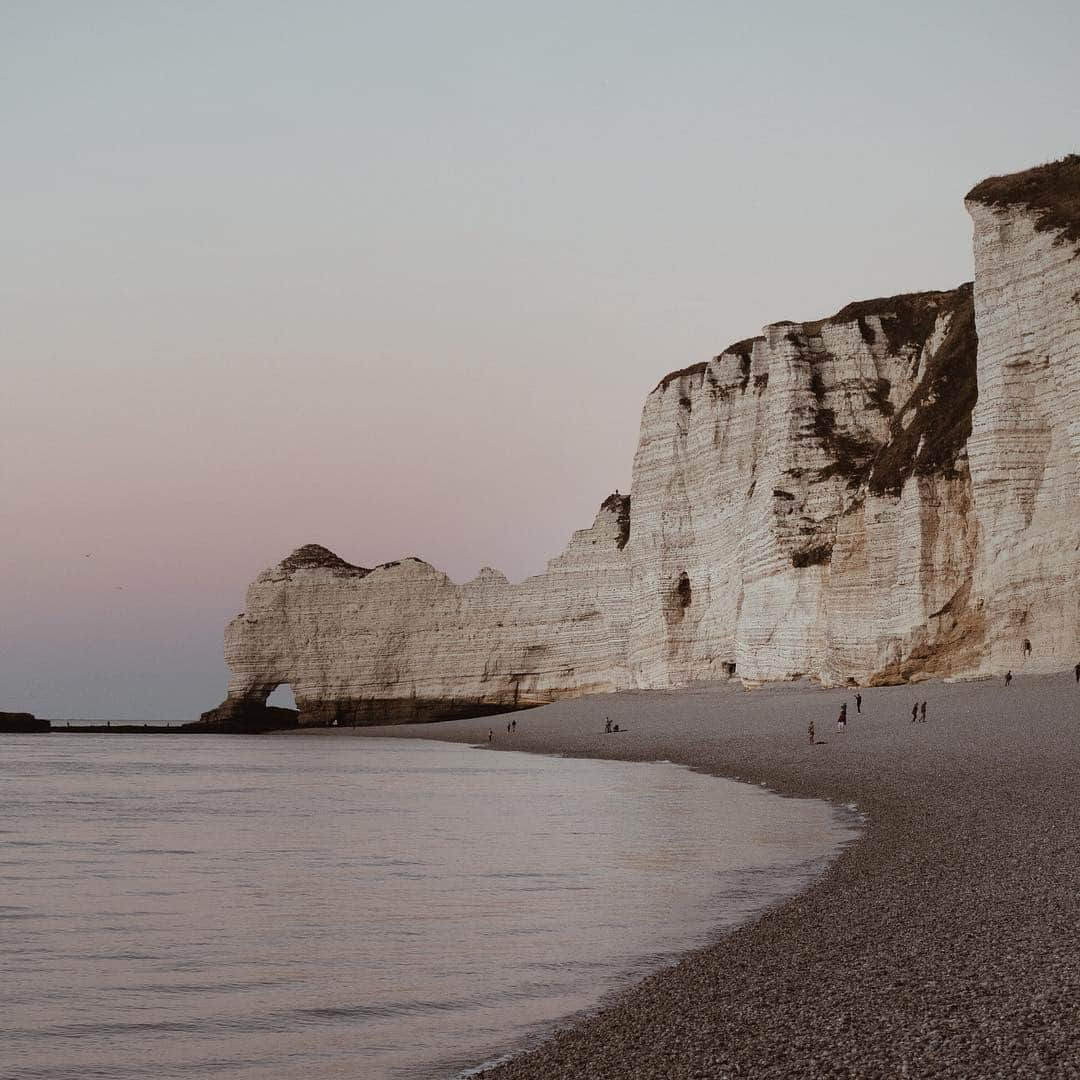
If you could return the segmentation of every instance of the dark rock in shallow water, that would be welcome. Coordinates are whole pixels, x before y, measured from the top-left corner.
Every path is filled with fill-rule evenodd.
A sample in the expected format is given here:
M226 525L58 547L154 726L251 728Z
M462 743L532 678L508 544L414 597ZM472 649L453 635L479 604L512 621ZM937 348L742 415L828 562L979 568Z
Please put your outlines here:
M49 720L36 718L33 714L22 712L0 712L0 733L48 732L51 728Z
M234 733L247 733L297 728L300 716L296 710L266 705L251 701L227 702L222 705L203 713L198 721L183 726L183 730L192 731Z
M487 702L466 699L409 697L405 698L337 699L299 702L300 726L375 726L408 723L422 723L461 719L470 719L504 714L538 706L546 702L527 703Z

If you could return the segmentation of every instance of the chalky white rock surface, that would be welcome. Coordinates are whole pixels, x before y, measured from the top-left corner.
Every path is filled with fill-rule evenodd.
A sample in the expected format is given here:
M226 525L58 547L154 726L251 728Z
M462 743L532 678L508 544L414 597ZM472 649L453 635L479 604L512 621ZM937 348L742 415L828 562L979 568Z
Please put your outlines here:
M631 527L634 590L630 658L635 684L644 687L674 686L737 672L748 683L814 674L827 682L895 676L937 631L930 618L970 583L974 543L966 462L962 451L948 456L947 467L916 474L919 442L900 449L895 425L904 427L912 397L918 394L955 320L970 319L965 289L898 299L876 314L844 315L813 324L784 323L767 327L764 336L702 366L667 377L646 401L634 473ZM894 489L874 477L883 449L892 445L899 465ZM900 327L912 312L922 316L929 333L904 342ZM691 602L683 608L678 584L686 575Z
M994 208L968 200L975 227L975 301L979 342L978 365L979 394L969 448L975 508L981 535L975 578L976 601L983 606L987 631L986 670L1051 671L1072 667L1080 658L1080 286L1080 251L1053 230L1037 231L1035 213L1023 207Z
M1038 208L968 200L975 227L975 286L855 304L819 323L777 323L709 361L665 377L645 402L630 497L608 498L590 529L579 531L544 573L516 585L489 568L462 586L416 558L365 571L318 547L304 548L259 576L248 590L246 611L226 629L226 658L233 675L223 710L260 702L278 684L291 684L305 723L439 718L546 702L560 696L634 688L661 688L736 675L750 684L810 674L827 684L888 682L993 672L1062 670L1080 659L1080 264L1075 244L1039 223Z
M483 569L474 580L459 586L426 562L411 558L369 570L350 566L320 547L302 548L280 564L262 573L248 589L246 610L227 627L225 655L232 674L228 700L262 702L276 685L290 683L304 722L372 722L389 715L401 720L432 719L471 711L547 703L559 695L613 691L630 687L625 650L629 617L629 559L625 547L625 496L607 499L591 528L574 533L566 552L549 562L547 572L514 585L496 570Z

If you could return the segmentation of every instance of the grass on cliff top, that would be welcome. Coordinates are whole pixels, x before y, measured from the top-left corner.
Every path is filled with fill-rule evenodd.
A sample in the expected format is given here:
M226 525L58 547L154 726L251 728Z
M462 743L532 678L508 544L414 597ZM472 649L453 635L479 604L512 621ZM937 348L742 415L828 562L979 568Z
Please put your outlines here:
M759 336L741 340L730 345L713 359L719 359L724 356L732 355L740 357L740 366L743 376L742 389L748 384L752 350L756 342L764 340L763 336ZM668 373L662 378L653 391L665 390L675 381L683 377L695 376L704 373L707 367L707 362L700 362L682 369Z
M810 323L804 323L801 335L816 336L826 324L837 325L858 322L861 335L868 343L872 343L874 330L865 321L867 317L877 316L887 340L890 353L898 356L904 348L922 347L930 336L940 313L953 308L961 291L970 287L968 282L954 290L920 292L851 302L831 317Z
M1080 243L1080 154L1070 154L1062 159L1013 174L988 178L973 188L965 198L993 207L1018 206L1030 209L1036 216L1036 230L1059 232L1056 243Z
M350 564L322 545L308 544L297 549L280 563L280 568L289 572L299 569L312 568L328 568L340 576L364 576L372 571L368 568L360 567Z

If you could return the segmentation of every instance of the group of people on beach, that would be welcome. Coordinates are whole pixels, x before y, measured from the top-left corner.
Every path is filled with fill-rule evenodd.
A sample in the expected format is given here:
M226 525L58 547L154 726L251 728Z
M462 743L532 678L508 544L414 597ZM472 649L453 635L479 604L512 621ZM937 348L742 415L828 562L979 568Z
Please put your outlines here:
M506 727L506 733L509 735L516 731L516 719L508 720ZM488 742L493 743L495 738L493 729L489 729L488 738Z
M924 700L920 704L917 700L913 705L911 713L911 724L926 723L928 702ZM847 701L841 704L837 722L837 733L843 732L846 728L847 722ZM812 719L808 725L807 733L811 744L815 744L816 738L815 724ZM857 712L861 714L862 695L858 692L854 695ZM1009 687L1014 678L1010 669L1004 676L1005 687ZM1075 682L1080 685L1080 661L1074 667ZM1030 652L1029 645L1026 651Z
M912 707L912 723L926 722L926 718L928 702L924 700L920 704L917 700ZM847 701L841 703L839 714L837 718L837 732L841 733L846 730L847 722ZM813 719L808 724L807 734L812 745L816 740L816 729ZM862 694L857 691L854 696L857 713L861 714ZM1077 664L1077 681L1080 682L1080 664Z

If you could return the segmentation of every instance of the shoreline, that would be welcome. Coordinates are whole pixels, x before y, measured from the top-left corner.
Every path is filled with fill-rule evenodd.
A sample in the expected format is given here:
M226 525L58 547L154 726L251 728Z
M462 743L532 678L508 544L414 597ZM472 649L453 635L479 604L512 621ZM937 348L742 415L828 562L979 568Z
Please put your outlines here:
M765 687L748 694L730 685L675 691L639 691L572 699L513 716L519 730L510 736L494 718L386 727L311 729L281 734L295 736L424 738L487 745L488 729L497 735L490 748L633 761L671 761L711 775L767 786L778 794L823 799L841 807L854 803L865 818L863 830L805 891L630 988L583 1019L571 1020L541 1043L478 1075L495 1080L559 1077L826 1077L1080 1075L1080 689L1071 675L1018 676L1007 691L999 681L862 688L863 714L855 712L854 689L826 690L804 683ZM928 701L928 723L911 724L911 704ZM848 700L848 729L837 734L834 721L841 700ZM810 746L805 727L814 719L819 743ZM605 716L627 730L604 735Z

